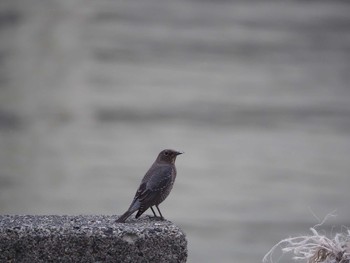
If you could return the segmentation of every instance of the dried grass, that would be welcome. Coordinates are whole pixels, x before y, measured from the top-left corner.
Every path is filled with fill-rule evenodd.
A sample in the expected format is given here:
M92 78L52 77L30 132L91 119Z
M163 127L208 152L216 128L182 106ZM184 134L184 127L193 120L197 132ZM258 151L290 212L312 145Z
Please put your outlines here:
M284 254L292 252L294 254L293 259L297 261L312 263L322 262L323 263L350 263L350 230L346 228L340 233L338 233L329 237L319 233L321 232L316 229L326 222L327 216L321 223L311 228L310 229L312 233L311 235L292 237L284 239L277 243L263 258L263 262L269 262L273 263L273 253L279 246Z

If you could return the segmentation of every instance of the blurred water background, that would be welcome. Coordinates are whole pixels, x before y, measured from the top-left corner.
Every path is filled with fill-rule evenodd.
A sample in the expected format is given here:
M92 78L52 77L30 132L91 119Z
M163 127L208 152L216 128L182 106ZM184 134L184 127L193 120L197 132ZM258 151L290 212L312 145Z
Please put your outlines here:
M308 233L308 229L333 210L338 216L327 221L325 228L329 230L350 225L350 3L346 1L306 1L152 0L45 0L2 0L0 7L0 214L121 214L128 206L142 177L161 149L172 148L186 152L177 159L178 177L171 195L161 206L162 213L186 232L189 244L189 262L260 262L264 254L280 239L295 235ZM284 258L279 262L292 262Z

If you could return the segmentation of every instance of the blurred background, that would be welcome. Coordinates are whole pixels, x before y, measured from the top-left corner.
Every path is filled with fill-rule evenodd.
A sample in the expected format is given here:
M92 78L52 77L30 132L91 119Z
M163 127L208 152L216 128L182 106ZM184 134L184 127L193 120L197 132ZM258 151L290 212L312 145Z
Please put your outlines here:
M350 5L349 1L239 0L126 0L1 0L0 8L0 214L120 214L127 209L142 177L162 149L171 148L186 152L177 159L178 177L171 195L160 207L164 216L186 231L189 244L189 262L260 262L265 253L282 238L309 233L309 229L334 210L337 216L327 221L325 228L350 226ZM280 262L290 262L287 256Z

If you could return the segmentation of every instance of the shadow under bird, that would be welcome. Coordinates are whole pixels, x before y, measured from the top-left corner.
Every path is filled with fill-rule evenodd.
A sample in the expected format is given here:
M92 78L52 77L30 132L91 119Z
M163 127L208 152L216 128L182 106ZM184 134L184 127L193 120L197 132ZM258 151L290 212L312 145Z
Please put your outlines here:
M158 206L166 199L172 189L177 173L176 169L175 164L176 157L183 153L173 150L169 149L165 149L159 153L158 157L144 176L132 202L128 210L115 221L119 223L124 223L128 217L129 217L136 211L138 211L135 218L139 217L150 207L155 217L157 216L153 208L154 205L159 213L160 218L163 220L164 218L161 213Z

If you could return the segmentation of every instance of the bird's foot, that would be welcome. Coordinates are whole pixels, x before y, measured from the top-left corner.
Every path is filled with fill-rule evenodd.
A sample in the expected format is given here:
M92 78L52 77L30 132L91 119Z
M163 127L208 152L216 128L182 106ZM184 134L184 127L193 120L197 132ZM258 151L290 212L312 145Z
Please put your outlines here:
M159 216L149 216L150 218L155 219L162 221L166 220L163 218L165 217Z

